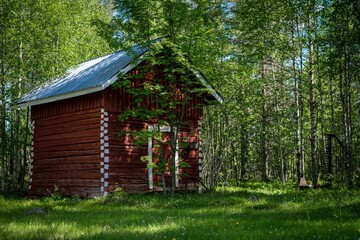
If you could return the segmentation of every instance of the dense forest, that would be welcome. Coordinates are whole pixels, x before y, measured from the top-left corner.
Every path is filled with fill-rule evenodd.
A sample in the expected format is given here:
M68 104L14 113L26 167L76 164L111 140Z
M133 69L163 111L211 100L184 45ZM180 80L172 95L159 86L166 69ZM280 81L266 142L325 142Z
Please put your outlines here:
M66 69L86 60L136 44L143 44L159 37L165 37L180 49L207 78L223 97L225 102L205 108L205 117L202 123L202 135L204 147L203 176L205 184L211 188L221 185L230 185L249 180L262 181L297 181L303 176L314 184L322 184L331 177L333 183L341 187L360 188L360 1L356 0L145 0L52 0L2 0L0 4L0 159L1 180L0 193L19 192L26 188L31 158L31 126L29 109L18 109L15 102L25 93L51 79L63 74Z

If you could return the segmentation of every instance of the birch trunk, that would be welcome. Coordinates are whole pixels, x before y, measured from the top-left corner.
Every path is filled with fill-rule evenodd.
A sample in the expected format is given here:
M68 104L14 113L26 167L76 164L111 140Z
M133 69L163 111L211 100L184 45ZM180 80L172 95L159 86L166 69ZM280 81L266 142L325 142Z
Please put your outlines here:
M308 17L308 24L309 46L309 69L308 73L309 81L309 97L310 119L310 156L312 168L312 180L314 187L317 183L317 145L316 143L317 139L316 134L317 130L316 115L315 89L315 84L314 61L314 46L312 33L313 31L313 21L311 12Z
M269 162L268 158L267 139L267 124L268 120L267 113L267 92L265 80L266 69L265 68L265 62L264 62L261 70L261 74L263 82L262 97L262 103L261 124L261 148L262 166L262 180L264 181L268 181L269 179Z

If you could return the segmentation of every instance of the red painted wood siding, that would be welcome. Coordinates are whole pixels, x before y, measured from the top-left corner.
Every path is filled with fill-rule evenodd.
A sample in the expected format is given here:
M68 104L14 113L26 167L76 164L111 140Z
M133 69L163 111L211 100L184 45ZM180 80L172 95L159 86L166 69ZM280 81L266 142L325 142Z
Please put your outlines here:
M135 146L133 137L127 135L123 136L119 136L119 130L132 130L134 131L142 129L146 126L146 123L141 121L131 121L123 122L119 121L118 117L119 113L109 112L109 134L108 132L109 140L109 155L110 159L109 166L109 191L113 191L116 186L122 187L126 191L148 191L147 167L145 162L141 161L141 156L147 156L147 146L139 147Z
M76 112L80 111L99 107L103 105L102 92L99 92L81 96L67 99L49 103L35 106L33 106L31 111L33 120L47 117L54 116L66 113Z
M122 88L108 87L104 92L104 109L109 115L109 160L109 176L108 180L109 186L106 190L110 192L117 186L121 187L127 191L144 191L148 190L148 186L147 166L145 162L141 161L141 157L147 155L147 146L138 147L134 145L134 140L128 136L119 137L119 131L139 130L147 128L148 124L153 124L156 122L146 122L139 120L135 120L124 122L119 122L119 115L126 110L133 107L133 97ZM186 188L186 184L195 186L195 188L198 186L196 180L199 176L199 145L198 122L202 119L203 115L202 107L204 104L204 98L195 93L190 93L191 100L185 105L183 120L187 127L183 127L180 134L182 139L188 143L190 147L180 149L179 157L191 166L185 169L180 169L180 173L182 177L179 182L180 188ZM154 75L146 75L146 79L138 79L132 83L132 87L139 87L143 81L150 81ZM155 108L153 99L149 98L140 103L142 106L151 109ZM162 74L161 69L157 69L157 77L161 77ZM136 74L138 70L134 70L129 74Z
M30 195L45 195L54 190L55 186L59 188L59 191L65 195L79 195L83 197L90 197L100 195L100 143L99 139L100 129L100 116L101 94L90 95L32 107L32 119L34 124L33 135L33 155Z
M113 112L109 112L109 125L108 129L109 143L109 155L110 159L109 164L109 186L107 191L112 192L117 186L122 188L126 191L147 191L149 185L147 171L148 173L147 164L141 160L141 156L148 156L148 147L146 144L143 146L135 146L133 138L129 135L119 136L119 131L123 130L130 131L135 131L145 129L147 128L148 124L154 124L154 122L147 122L135 120L124 122L118 121L119 113ZM187 162L191 166L180 170L181 177L179 183L179 188L184 189L186 188L185 184L197 185L196 180L195 179L199 177L199 163L198 159L199 155L198 142L199 142L197 125L198 125L198 121L190 122L187 127L180 130L179 137L179 142L189 143L187 147L180 149L179 155L181 161ZM185 145L180 143L180 146Z
M132 96L123 90L110 87L104 91L32 107L32 119L34 123L33 136L33 156L30 195L45 195L54 190L56 185L64 195L79 195L83 197L89 197L98 196L111 191L118 185L128 191L148 191L148 179L146 163L140 160L141 156L147 156L147 146L140 147L134 146L134 141L130 136L118 136L119 130L140 130L156 122L147 122L136 120L121 122L118 118L121 113L132 106ZM181 159L189 163L191 167L180 170L180 174L185 175L179 180L180 188L185 188L185 184L193 184L195 189L197 185L195 178L199 177L199 160L200 156L198 123L202 116L202 106L204 102L203 98L192 93L190 102L186 104L184 117L184 121L187 125L181 128L179 141L190 143L188 147L181 148L179 154ZM104 118L100 118L104 111L107 115L106 134L104 133ZM143 103L150 108L154 105L150 99ZM104 147L106 148L109 161L105 163L104 153ZM106 135L108 147L101 143L105 139L101 134Z
M104 90L104 102L105 110L109 112L115 112L119 113L124 111L130 108L134 108L134 100L132 95L126 92L123 88L118 88L110 87ZM190 98L185 105L184 110L184 120L193 120L202 119L203 115L202 107L204 104L204 96L202 96L198 93L192 92L185 97ZM160 66L155 68L155 73L151 74L145 74L145 78L141 79L133 79L131 85L133 88L137 88L141 87L144 82L152 83L154 77L155 78L163 79L164 75L163 70ZM156 107L155 100L149 97L140 103L142 107L154 110ZM177 101L181 101L181 89L179 89L180 84L176 84L174 91L178 93ZM194 82L193 88L198 87L202 87L195 81L198 81L194 79L190 79ZM139 74L139 72L136 68L129 73L131 75ZM162 82L162 84L169 87L169 83L164 80Z

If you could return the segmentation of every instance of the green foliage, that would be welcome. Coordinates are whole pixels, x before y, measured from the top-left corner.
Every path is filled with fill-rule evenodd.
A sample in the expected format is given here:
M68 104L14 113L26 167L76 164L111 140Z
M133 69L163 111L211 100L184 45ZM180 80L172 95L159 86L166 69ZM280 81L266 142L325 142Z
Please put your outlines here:
M15 199L0 197L0 234L3 239L47 239L52 238L63 239L201 239L356 239L360 237L360 225L359 218L360 200L358 191L336 190L319 190L299 191L292 185L282 186L274 184L254 183L247 182L236 188L222 188L201 194L176 194L172 196L164 196L160 194L139 194L127 195L120 191L115 193L111 200L97 199L77 201L70 199L47 201L43 199ZM48 215L25 214L26 211L36 207L46 209Z
M111 17L106 12L106 6L101 4L96 0L81 0L77 1L61 0L48 1L44 0L35 1L29 0L12 0L8 1L1 1L0 6L0 116L0 141L1 185L0 192L23 192L28 178L28 166L31 156L30 149L31 145L30 136L30 114L29 109L20 110L14 107L18 99L24 94L44 83L64 73L66 69L79 63L106 53L111 50L106 41L98 34L98 30L94 22L98 21L109 22Z
M349 151L345 153L340 146L333 144L333 161L335 169L331 175L336 184L360 186L360 151L358 147L360 139L360 110L359 38L360 34L357 4L353 1L245 0L238 1L218 0L116 0L111 4L107 1L55 1L10 0L0 2L0 148L2 190L14 191L19 179L25 179L30 147L28 112L9 107L25 92L62 73L70 66L110 51L110 46L122 49L139 43L152 48L145 60L151 64L136 76L122 76L118 84L134 96L133 107L123 114L121 120L136 118L145 120L167 116L166 120L158 123L176 126L178 118L174 110L188 100L187 94L194 93L202 94L203 89L194 89L186 80L191 69L201 69L209 81L226 99L223 105L207 107L202 125L204 144L203 175L208 186L215 187L219 182L225 185L230 183L237 184L246 179L261 179L265 173L270 180L291 181L301 176L308 177L312 170L310 159L315 155L315 165L320 178L330 175L324 170L326 159L325 132L336 134ZM172 89L164 86L155 76L155 82L141 82L138 88L131 88L131 84L143 78L146 72L155 73L153 66L160 65L167 66L164 72L168 81L179 81L186 90L183 102L173 98ZM158 104L162 106L152 112L140 103L147 98L158 98ZM136 140L140 144L146 144L146 133L140 133ZM311 128L315 129L315 150L310 144ZM159 37L164 37L162 43L149 44ZM310 46L314 46L313 63L310 59ZM111 5L116 11L114 15L108 10ZM310 102L310 89L315 96ZM20 188L25 190L24 181ZM164 111L163 106L172 111ZM314 81L310 83L311 75Z
M311 156L317 156L315 165L320 178L325 179L326 151L324 133L335 133L352 152L347 156L338 145L333 144L333 162L337 169L334 173L337 183L347 185L348 179L354 180L358 174L360 152L352 145L359 140L358 128L359 120L358 88L359 76L359 43L358 38L360 29L351 3L344 1L248 1L225 1L228 7L226 11L226 32L222 32L229 40L229 44L217 45L223 57L214 61L208 58L206 63L213 66L204 68L206 75L218 79L214 84L226 100L224 104L207 109L203 123L205 158L203 164L203 174L208 186L214 187L220 182L224 184L233 183L237 184L243 180L252 179L260 180L265 171L272 180L282 179L291 181L301 176L309 177L312 173ZM315 96L313 103L314 109L310 110L310 72L314 77L313 92ZM316 150L312 149L309 141L312 127L315 127ZM311 43L314 47L314 61L310 67L309 52ZM311 124L311 111L315 120ZM264 165L265 161L268 167L266 172Z
M54 187L54 190L50 192L49 198L55 201L57 200L61 200L63 197L60 191L59 192L59 188L56 184Z
M156 149L153 154L153 158L158 161L150 162L148 157L144 156L141 159L148 162L148 168L152 168L155 173L162 176L163 186L165 192L166 188L164 176L165 172L169 171L172 179L176 178L176 171L179 166L175 166L175 152L179 150L177 145L178 139L183 127L188 124L184 118L186 107L190 105L190 101L195 97L204 94L205 89L198 83L194 80L193 65L185 57L178 46L165 37L149 45L150 50L144 55L142 66L136 70L136 73L125 75L119 75L119 79L113 86L117 88L122 88L130 96L131 100L130 107L120 114L119 120L123 121L135 119L144 121L153 125L154 130L144 129L133 129L126 131L120 131L119 136L127 135L133 138L137 147L142 146L147 146L149 139L153 141L152 149ZM161 130L162 125L169 127L170 140L163 141L164 135ZM172 153L168 158L163 150L165 146ZM172 180L171 191L174 192L175 185L175 180ZM182 167L186 167L190 165L182 163Z
M115 205L126 205L131 204L131 200L127 193L125 193L121 187L115 187L117 188L113 191L107 196L100 199L99 202L101 203Z

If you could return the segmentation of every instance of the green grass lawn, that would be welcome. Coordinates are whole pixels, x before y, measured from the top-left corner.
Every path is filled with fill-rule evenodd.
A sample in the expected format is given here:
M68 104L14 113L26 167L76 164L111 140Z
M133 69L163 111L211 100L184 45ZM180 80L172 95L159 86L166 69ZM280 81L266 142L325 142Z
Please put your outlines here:
M128 195L119 193L112 197L87 200L51 197L36 200L24 199L5 198L0 196L0 239L176 239L347 239L358 240L360 236L360 191L334 190L314 190L300 191L293 187L283 188L274 184L265 184L247 183L239 187L219 189L215 191L201 194L177 194L171 197L160 194L140 194ZM27 211L36 207L44 209L46 214L39 213L27 214Z

